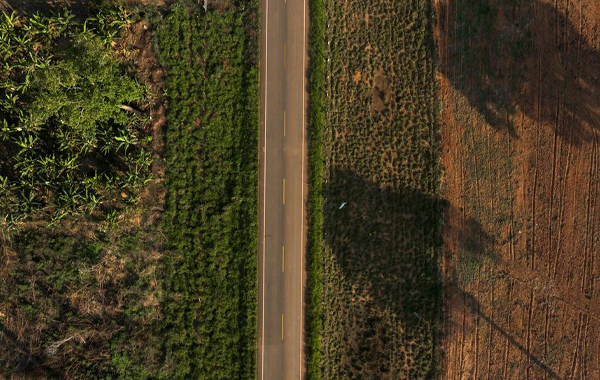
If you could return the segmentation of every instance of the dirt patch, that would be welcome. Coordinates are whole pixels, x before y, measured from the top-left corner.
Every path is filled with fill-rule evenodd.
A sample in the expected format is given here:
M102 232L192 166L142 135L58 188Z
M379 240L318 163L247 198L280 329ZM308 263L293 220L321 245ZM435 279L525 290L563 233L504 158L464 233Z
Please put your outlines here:
M600 70L600 13L598 4L591 0L543 0L507 2L460 0L438 0L436 4L437 13L436 36L440 58L439 83L443 107L441 119L443 148L444 196L450 204L445 216L443 266L445 287L445 321L442 345L446 359L443 378L562 379L600 379L600 354L595 348L600 343L598 282L600 273L597 231L600 221L600 189L598 145L600 132L599 74ZM467 223L474 220L481 228L471 229Z
M388 105L391 100L392 92L391 82L387 76L381 71L380 71L375 75L374 80L373 87L371 91L371 110L378 113L382 112L386 109ZM360 78L360 71L357 75L356 73L353 78L356 84Z
M150 214L145 216L142 223L148 222L153 223L157 222L164 203L166 192L162 184L164 179L166 168L163 158L164 146L164 138L166 123L166 99L164 94L166 70L158 63L152 48L152 33L153 25L147 21L139 21L129 26L118 43L117 50L124 61L129 65L133 66L140 80L148 87L155 98L154 102L146 112L150 115L151 124L153 159L152 170L155 180L143 191L142 198L146 210L153 210Z

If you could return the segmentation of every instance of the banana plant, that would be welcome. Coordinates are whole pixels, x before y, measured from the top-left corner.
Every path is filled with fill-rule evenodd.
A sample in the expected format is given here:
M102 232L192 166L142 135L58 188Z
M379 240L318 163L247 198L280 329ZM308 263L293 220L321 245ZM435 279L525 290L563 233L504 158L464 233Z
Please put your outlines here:
M4 12L3 13L5 20L5 22L9 29L10 28L14 28L16 24L19 20L19 18L16 13L16 12L13 11L11 14Z
M0 140L4 141L8 141L10 139L11 135L11 128L9 127L9 123L7 119L2 119L2 125L0 129Z
M14 142L22 149L18 154L17 156L25 152L27 152L31 151L39 140L39 136L32 134L28 134L26 135L21 135L14 139Z
M115 141L119 142L117 147L117 151L123 148L125 156L127 154L127 150L128 150L130 146L139 144L138 143L138 139L133 134L123 133L122 135L114 137Z
M33 179L35 172L35 160L26 155L21 158L15 163L14 167L19 170L19 175L21 179L25 180L29 179Z
M61 191L58 197L59 204L63 206L65 209L76 210L79 206L83 199L79 191L79 187L65 186Z
M54 153L50 156L46 156L37 159L37 163L38 167L37 171L40 178L43 182L46 187L52 188L58 177L62 171L57 170L56 158Z
M5 199L9 196L9 195L14 189L14 187L8 179L8 177L0 175L0 198Z
M97 208L101 201L102 197L96 194L90 190L91 189L86 188L85 193L83 197L83 201L85 209L89 213L93 212Z
M23 189L20 193L20 205L21 209L24 214L30 214L36 209L40 206L40 202L37 200L36 193L31 189Z
M78 165L77 161L79 157L70 153L69 152L63 160L62 158L60 165L66 170L64 171L70 172L74 171L78 166Z

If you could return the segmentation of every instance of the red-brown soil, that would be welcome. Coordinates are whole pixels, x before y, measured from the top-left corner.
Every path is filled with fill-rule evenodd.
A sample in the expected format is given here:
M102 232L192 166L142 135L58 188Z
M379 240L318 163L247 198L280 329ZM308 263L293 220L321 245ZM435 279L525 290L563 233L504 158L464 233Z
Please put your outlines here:
M441 124L442 134L443 194L450 204L445 216L443 262L445 292L444 307L445 319L442 343L444 362L441 378L449 379L600 379L600 200L600 180L598 144L600 139L600 5L596 0L519 0L513 1L461 0L437 0L436 39L439 51L439 79L442 104Z

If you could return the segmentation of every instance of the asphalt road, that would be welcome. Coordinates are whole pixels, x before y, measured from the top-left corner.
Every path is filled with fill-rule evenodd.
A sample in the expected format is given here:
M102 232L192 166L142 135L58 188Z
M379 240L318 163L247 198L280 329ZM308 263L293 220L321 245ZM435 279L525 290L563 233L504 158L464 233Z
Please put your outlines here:
M261 0L262 14L261 61L261 116L259 196L260 202L259 255L258 380L304 379L304 306L303 298L305 279L306 211L306 132L306 76L307 0Z

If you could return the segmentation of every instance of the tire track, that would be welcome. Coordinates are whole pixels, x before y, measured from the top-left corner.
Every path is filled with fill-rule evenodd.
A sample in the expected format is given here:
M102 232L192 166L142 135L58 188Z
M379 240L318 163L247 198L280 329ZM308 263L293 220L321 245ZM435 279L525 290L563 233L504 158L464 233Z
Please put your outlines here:
M530 269L535 270L536 231L536 210L537 192L539 173L539 157L540 151L539 147L540 139L542 109L542 81L542 63L541 48L538 41L537 57L538 69L537 94L537 108L535 126L536 133L534 174L533 191L531 202L531 218L532 222L531 226L532 232L531 240L528 249L530 257ZM533 18L534 25L538 24L535 0L532 0ZM533 28L537 29L537 25Z
M487 349L488 351L488 355L487 362L488 360L487 369L487 380L491 379L490 378L491 371L492 351L493 334L494 330L495 329L491 328L489 330L488 345ZM491 306L490 319L491 323L494 323L494 312L495 292L494 294L495 287L492 286L491 291Z
M588 370L587 349L588 332L589 322L589 318L587 315L583 315L587 318L585 320L584 335L583 339L582 356L583 360L582 361L581 374L581 378L582 380L586 380L587 378Z
M530 290L530 294L528 310L527 326L526 341L527 362L526 375L526 380L530 380L531 360L531 324L533 305L534 290L532 287Z
M565 122L567 115L563 115L563 129L569 127L569 140L565 165L565 177L561 182L559 186L562 189L559 194L559 218L557 230L557 240L556 249L551 278L556 279L558 264L561 256L563 227L565 220L565 204L564 199L566 196L567 186L569 175L573 144L574 126L576 122L574 117L577 113L577 105L573 105L573 110L568 113L569 119L569 123ZM579 57L581 49L581 41L583 33L583 22L582 7L580 7L580 18L576 53L576 57L574 65L574 70L575 82L578 79L580 66L579 63ZM564 103L564 95L563 97L563 105ZM561 147L562 145L562 138L561 140Z
M550 300L548 296L547 295L546 300L545 316L544 327L544 358L547 359L548 357L548 340L549 330L550 308ZM548 373L544 371L544 380L548 380Z
M560 94L559 94L557 107L556 122L554 131L553 146L552 169L551 185L550 202L548 216L548 262L547 271L548 275L550 275L552 264L552 253L553 231L553 222L554 202L554 198L556 178L557 157L558 137L558 131L560 127L560 123L559 123L561 111L561 107Z
M508 334L505 339L505 344L504 361L502 371L502 379L507 379L508 364L509 360L510 346L510 339ZM512 305L512 295L514 284L512 279L509 279L508 288L508 305ZM513 308L509 307L507 313L507 317L506 326L511 326L511 314L510 310Z
M463 293L463 297L462 302L463 306L462 315L463 316L462 320L461 331L460 348L459 359L458 357L459 363L459 370L456 378L460 380L463 372L464 354L465 340L466 330L465 328L467 312L466 298L466 294Z
M579 353L579 349L582 330L583 320L583 313L579 312L578 316L578 320L576 338L575 350L570 370L569 377L570 380L573 380L577 366Z
M596 133L594 128L594 138L591 157L587 179L586 210L586 225L584 239L584 252L583 273L581 285L581 291L586 297L591 298L593 294L591 294L593 270L593 252L590 251L590 247L593 243L593 234L591 234L593 222L592 210L594 197L592 192L596 169L596 155L597 149Z
M591 171L590 176L590 182L591 184L589 193L590 227L590 231L596 231L596 222L595 213L597 201L598 186L598 182L597 178L598 174L598 143L597 128L593 128L594 141L593 148L592 160L594 167ZM594 288L595 276L594 274L596 265L595 264L595 244L594 233L592 233L589 241L590 263L589 288L585 295L591 299L594 295ZM593 184L596 184L596 189L593 188Z
M474 379L479 379L478 375L479 373L479 359L480 353L479 355L480 331L480 327L481 317L480 319L481 311L481 303L477 301L476 308L475 333L475 360ZM477 299L480 299L480 288L481 270L481 266L477 272L477 287L476 289Z

